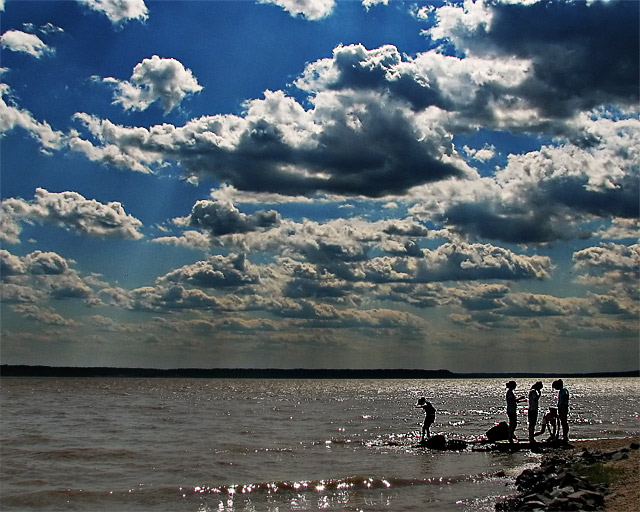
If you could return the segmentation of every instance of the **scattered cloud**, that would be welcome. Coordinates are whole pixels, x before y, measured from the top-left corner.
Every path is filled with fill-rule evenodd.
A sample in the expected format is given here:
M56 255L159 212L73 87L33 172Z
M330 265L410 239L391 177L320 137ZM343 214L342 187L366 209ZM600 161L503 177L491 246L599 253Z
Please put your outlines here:
M84 5L91 9L102 13L107 16L114 25L120 25L128 21L133 20L146 21L148 17L148 10L145 4L144 0L76 0L82 5Z
M48 224L91 236L117 238L139 239L143 236L140 232L142 225L141 221L126 213L121 204L117 202L101 203L95 200L89 200L75 192L67 192L55 193L38 187L32 202L17 198L7 198L0 203L0 210L3 220L3 232L5 221L9 226L9 233L4 235L4 239L15 242L19 232L15 227L18 222L36 222L42 224Z
M15 52L21 52L26 53L36 58L40 58L44 56L53 54L54 50L49 47L37 36L33 34L16 30L9 30L0 37L0 45L5 48Z
M121 81L114 78L105 78L104 81L115 85L116 91L114 103L120 104L126 110L144 110L157 100L162 106L165 114L170 112L182 102L186 96L199 92L203 89L190 70L185 68L181 62L171 58L161 58L155 55L135 65L130 81Z
M319 20L329 16L332 12L335 5L335 0L259 0L259 3L278 5L293 16L300 16L309 20Z
M28 111L17 107L11 100L5 101L10 95L10 89L8 85L0 83L0 136L3 136L15 128L21 128L40 143L44 150L60 149L63 145L64 141L64 134L51 128L47 122L40 122L35 120L32 114Z

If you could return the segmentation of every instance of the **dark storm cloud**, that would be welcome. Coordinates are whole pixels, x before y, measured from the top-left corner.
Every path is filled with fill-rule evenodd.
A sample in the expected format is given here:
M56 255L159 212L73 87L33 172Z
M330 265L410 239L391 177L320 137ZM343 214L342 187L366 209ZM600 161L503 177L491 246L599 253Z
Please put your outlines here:
M425 31L438 39L448 39L457 49L468 57L515 58L532 62L526 79L507 92L517 98L523 99L540 110L541 114L553 118L569 117L577 112L605 104L636 105L639 98L638 81L639 71L638 26L639 6L637 2L618 1L606 2L563 2L544 1L525 3L494 1L456 7L447 6L435 10L437 22L435 27ZM423 17L430 17L426 10Z
M98 146L77 136L70 139L70 147L87 155L90 159L145 172L166 160L173 160L180 164L188 175L203 178L211 177L242 190L297 195L304 195L319 192L376 197L394 193L403 193L413 186L464 174L463 160L452 158L453 148L449 134L437 126L415 118L403 102L399 103L389 95L349 91L337 93L328 92L314 98L315 108L308 110L281 92L266 91L265 99L248 102L245 117L215 116L194 119L182 127L167 125L144 128L128 128L84 114L77 115L99 142Z
M195 204L190 215L184 221L189 227L197 227L214 236L226 235L236 233L245 233L264 228L268 229L277 226L281 221L280 215L274 210L266 211L262 210L250 215L242 213L232 204L228 202L216 202L202 199Z
M636 105L639 100L638 78L640 74L639 27L640 3L623 1L601 2L559 2L543 1L531 5L497 4L492 7L493 15L490 28L484 35L489 49L533 60L533 75L521 87L521 91L549 116L569 116L579 110L589 109L604 103ZM477 49L470 46L469 50L473 52Z
M513 212L501 204L459 203L451 206L445 211L441 219L451 225L453 229L474 237L505 241L511 243L537 243L572 238L576 233L569 231L567 223L557 223L558 219L549 208L542 208L537 211Z

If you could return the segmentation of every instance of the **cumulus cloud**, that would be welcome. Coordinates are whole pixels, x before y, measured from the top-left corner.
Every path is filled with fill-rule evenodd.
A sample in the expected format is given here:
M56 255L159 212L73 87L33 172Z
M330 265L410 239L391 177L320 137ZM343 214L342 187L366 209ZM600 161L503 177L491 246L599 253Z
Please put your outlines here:
M309 20L319 20L324 18L331 14L335 5L335 0L259 0L259 3L278 5L293 16L300 16Z
M105 78L104 81L115 85L116 91L114 103L120 104L125 110L145 110L156 101L160 102L166 114L179 105L186 96L199 92L203 89L190 70L185 68L181 62L171 58L163 58L156 55L148 59L144 59L135 66L130 81L121 81L114 78Z
M464 152L472 158L472 159L483 162L493 159L496 155L496 150L495 146L491 145L486 145L479 149L470 148L469 146L464 146Z
M33 275L59 275L68 271L69 267L66 260L56 253L52 252L44 252L37 250L25 256L22 260L25 265L27 272Z
M0 278L4 280L10 276L26 274L27 270L26 266L20 258L3 249L0 249Z
M519 255L506 249L488 244L446 243L434 250L424 250L421 258L408 258L386 257L373 258L358 265L352 275L354 279L364 279L375 282L409 282L462 281L496 279L510 280L531 279L544 279L550 277L551 263L549 257Z
M218 288L241 287L257 283L260 278L257 268L249 262L244 254L232 254L226 257L221 255L210 256L207 260L197 262L192 265L187 265L172 271L158 279L158 283L187 283L193 286L203 288Z
M546 145L539 150L520 155L510 155L506 166L496 172L493 176L472 181L450 180L415 193L419 200L409 211L421 218L444 223L452 229L467 236L520 243L544 243L558 240L588 237L591 233L583 224L595 218L618 218L637 219L640 208L640 123L637 119L618 119L596 118L575 121L576 133L581 133L581 140L591 142L582 144L567 143L559 145Z
M33 303L48 299L62 300L67 299L84 299L89 301L94 297L93 286L103 287L103 284L92 278L83 279L75 270L71 268L69 260L54 252L46 252L37 250L20 257L14 255L3 249L0 253L0 266L3 284L2 298L3 302L22 303Z
M151 172L152 164L176 160L190 177L214 177L241 190L297 195L321 192L362 195L373 197L402 192L415 185L464 174L469 169L453 148L449 134L439 127L437 111L416 116L404 103L373 91L328 91L313 98L314 108L306 110L297 101L279 92L266 91L264 99L247 102L245 116L219 115L194 119L181 128L166 124L149 128L128 128L84 114L76 114L100 145L76 138L74 144L93 159L129 167L135 162Z
M111 202L104 204L94 200L89 200L75 192L67 192L55 193L38 187L33 201L28 201L17 198L10 198L3 200L0 204L0 211L3 219L7 218L11 222L36 222L42 224L49 224L92 236L135 239L139 239L143 236L138 230L143 226L139 220L125 212L121 204L117 202Z
M144 287L135 289L125 295L120 297L121 302L127 309L147 311L180 310L188 309L201 310L218 310L223 309L222 302L200 290L194 289L187 289L179 284L171 284L167 286Z
M9 96L10 90L8 85L0 83L0 137L4 135L15 128L21 128L38 141L44 149L48 150L53 149L59 149L63 146L64 140L64 135L60 132L52 129L48 123L35 120L32 114L28 111L17 107L11 100L5 102L5 98Z
M9 30L0 37L0 45L5 48L15 52L21 52L26 53L36 58L40 58L55 52L49 47L37 36L33 34L24 32L17 30Z
M425 32L435 39L447 39L460 51L470 56L487 55L514 56L531 62L531 72L519 88L518 94L548 117L569 117L578 111L609 103L636 105L639 99L638 78L640 62L638 44L638 4L625 2L521 2L474 2L467 0L462 6L447 5L431 11L420 11L428 16L435 16L436 24Z
M592 270L600 272L605 272L611 270L621 270L635 272L640 271L640 245L638 244L627 246L619 244L608 243L604 243L597 247L592 247L576 252L573 257L575 268L579 270Z
M29 304L19 304L12 307L13 311L25 317L47 325L66 326L72 326L76 324L73 320L65 318L49 308L44 308Z
M76 0L81 4L89 8L106 15L113 24L118 25L122 24L130 20L134 20L145 21L148 17L148 10L145 4L144 0Z
M234 233L245 233L261 229L267 229L277 226L281 221L280 215L274 210L267 211L262 210L249 215L242 213L231 202L200 200L194 206L189 216L175 221L178 225L183 225L198 228L214 236L228 235Z

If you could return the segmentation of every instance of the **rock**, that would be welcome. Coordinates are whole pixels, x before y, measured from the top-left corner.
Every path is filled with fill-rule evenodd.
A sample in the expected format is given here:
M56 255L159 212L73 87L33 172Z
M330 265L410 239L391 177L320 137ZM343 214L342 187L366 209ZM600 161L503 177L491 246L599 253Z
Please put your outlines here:
M640 449L640 443L632 442L634 443L631 443L630 447L632 450L636 450Z
M621 451L617 451L619 452L615 452L612 456L611 459L615 461L627 459L629 458L628 454Z
M447 441L445 435L434 435L425 441L424 446L434 449L443 450L447 449Z
M465 440L454 439L452 440L447 441L446 445L446 449L449 450L463 450L467 448L468 444Z
M605 500L603 495L597 492L590 491L586 490L582 490L571 494L567 496L568 500L579 502L583 504L583 510L594 510L599 507L603 506ZM586 507L592 507L590 508L584 508Z
M494 442L502 440L508 440L509 436L509 428L507 422L500 422L486 432L486 437L490 442Z
M580 510L578 503L572 501L565 497L561 497L555 499L548 505L547 510L552 511L559 511L563 512L568 511L575 511Z
M572 487L566 486L568 487L564 487L560 488L560 487L556 488L552 491L551 491L550 495L554 500L558 498L568 497L569 495L574 493L576 492L574 488Z

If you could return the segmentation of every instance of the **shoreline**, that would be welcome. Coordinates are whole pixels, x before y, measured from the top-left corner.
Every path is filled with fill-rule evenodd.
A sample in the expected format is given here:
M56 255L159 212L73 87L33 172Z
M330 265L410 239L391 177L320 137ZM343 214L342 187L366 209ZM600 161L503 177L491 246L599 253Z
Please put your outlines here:
M634 512L640 509L640 451L637 447L640 443L640 435L620 438L606 438L570 441L569 445L546 452L539 466L530 470L525 470L516 480L520 492L496 504L496 510L514 509L519 510L541 510L548 505L557 509L559 501L567 499L559 496L560 488L573 478L576 483L582 478L588 483L580 489L580 485L568 484L578 492L568 496L569 500L574 499L571 510L581 509L580 500L587 500L600 493L595 502L583 502L587 510L604 510L608 512ZM554 495L559 497L553 503L548 503Z
M640 454L638 450L631 450L627 459L606 462L604 466L615 470L617 474L609 489L611 493L605 500L605 510L611 512L634 512L640 509ZM592 452L607 452L629 447L631 443L640 443L640 436L633 437L576 441L571 443L574 447L571 453L578 454L585 448Z

